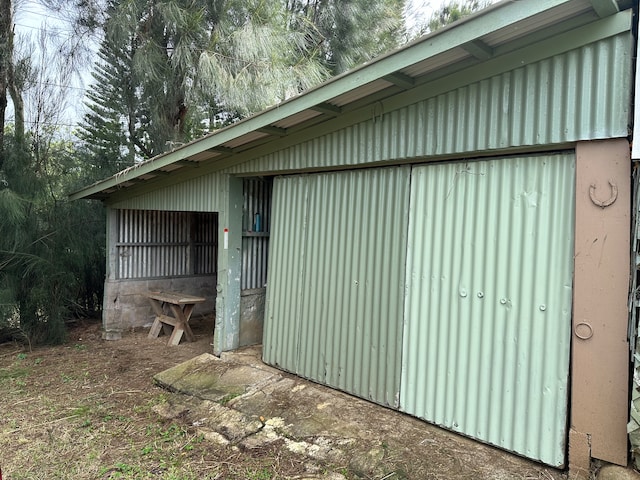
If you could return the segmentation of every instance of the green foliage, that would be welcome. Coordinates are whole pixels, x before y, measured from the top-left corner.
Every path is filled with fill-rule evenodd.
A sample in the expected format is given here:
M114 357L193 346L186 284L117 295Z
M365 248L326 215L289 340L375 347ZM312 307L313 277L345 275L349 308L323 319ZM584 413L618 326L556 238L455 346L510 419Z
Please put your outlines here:
M453 0L442 6L439 10L434 13L428 23L428 31L432 32L472 14L473 13L486 7L492 1L488 0Z
M288 13L281 2L266 2L253 0L229 2L231 9L213 26L207 47L199 57L198 67L199 79L198 86L204 100L211 104L218 103L228 110L246 115L253 113L280 102L326 79L329 73L319 59L320 51L314 43L309 41L314 33L312 25L304 21L296 22L297 28L292 28Z
M344 72L398 46L400 39L404 37L403 13L405 0L380 0L373 2L369 0L329 0L325 1L301 0L292 0L289 9L295 14L301 15L305 23L312 25L312 42L316 44L320 50L319 58L332 76Z
M96 180L106 177L133 164L136 156L148 157L150 153L144 137L139 133L144 127L136 119L145 117L141 111L140 99L134 94L135 84L132 77L132 53L129 45L116 45L112 42L104 41L97 55L99 59L95 64L93 74L95 82L86 94L91 112L86 114L79 133L80 138L84 140L87 157L92 160L83 167L90 168Z
M205 133L280 102L327 79L396 46L403 36L402 15L404 0L325 0L285 0L267 2L263 0L170 0L161 2L142 0L109 0L105 15L103 39L94 73L95 81L88 96L89 114L84 118L82 137L92 158L91 165L97 170L113 173L116 169L156 155Z
M0 236L0 338L8 336L31 343L61 343L66 337L65 322L73 316L98 314L101 302L104 273L104 214L101 206L80 202L67 202L66 191L84 181L80 160L69 143L41 132L37 137L30 132L27 136L29 148L11 135L5 137L7 147L4 166L4 182L0 188L0 223L3 232L8 234Z

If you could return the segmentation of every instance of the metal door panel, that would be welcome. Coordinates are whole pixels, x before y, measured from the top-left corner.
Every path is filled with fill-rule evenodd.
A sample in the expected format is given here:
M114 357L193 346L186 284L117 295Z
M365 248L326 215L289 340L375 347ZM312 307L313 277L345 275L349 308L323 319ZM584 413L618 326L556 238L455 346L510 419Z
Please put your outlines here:
M441 164L419 167L413 169L408 243L403 362L401 389L401 410L450 429L555 466L564 466L566 431L573 257L574 201L574 154Z

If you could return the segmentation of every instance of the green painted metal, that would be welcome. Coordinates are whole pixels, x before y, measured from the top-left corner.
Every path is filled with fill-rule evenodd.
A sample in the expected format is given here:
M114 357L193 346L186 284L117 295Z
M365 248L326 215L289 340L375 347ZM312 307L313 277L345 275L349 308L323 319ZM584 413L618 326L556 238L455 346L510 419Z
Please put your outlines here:
M505 62L499 59L474 67L463 75L455 74L380 102L377 116L369 107L353 112L324 125L282 139L270 145L183 173L176 172L154 183L112 194L113 204L120 208L154 208L187 210L216 211L217 197L225 173L240 175L285 172L355 166L416 158L474 154L490 149L505 149L561 145L577 141L626 136L630 114L631 76L629 21L628 11L589 26L582 27L560 39L553 39ZM513 66L531 60L530 56L553 53L553 43L560 43L564 48L598 38L602 38L582 47L518 68ZM463 81L463 86L451 89ZM487 78L487 71L495 74Z
M572 288L575 162L572 154L520 157L417 167L413 169L407 261L407 283L400 410L453 430L554 466L563 466L565 462Z
M216 315L213 342L213 350L215 354L235 349L240 346L240 309L242 262L242 217L243 195L243 183L241 178L229 177L224 192L226 200L221 209L219 220L218 263L216 305Z
M469 77L458 75L438 82L438 89L431 85L423 87L433 95L425 100L417 101L421 94L414 92L413 103L396 109L389 103L381 102L377 109L366 109L358 123L344 126L338 130L231 167L227 171L239 174L244 172L309 170L333 167L346 167L405 159L465 154L472 155L483 151L551 145L565 145L575 141L622 137L627 136L630 111L631 80L630 35L623 33L565 53L471 83ZM451 90L452 86L464 79L463 87Z
M291 372L297 371L301 315L301 302L304 286L301 280L307 255L306 238L308 183L308 176L297 176L285 178L275 178L273 187L269 257L269 265L267 277L267 291L263 337L263 360L267 363Z
M270 266L268 280L264 346L264 358L266 362L313 380L388 406L398 407L405 258L410 170L409 166L381 169L343 172L277 179L274 185Z
M489 9L466 24L457 28L447 29L431 36L426 36L402 49L384 56L371 63L336 78L299 96L234 125L131 168L71 195L72 199L84 198L114 187L207 150L213 150L246 134L266 128L273 124L303 111L327 103L337 96L388 75L393 75L416 63L466 45L487 35L509 26L511 22L530 21L529 16L537 15L553 7L570 4L565 0L537 0L510 4L504 1L498 8ZM616 28L619 34L621 26L628 31L630 27L631 11L615 14L601 21L565 32L553 39L527 38L516 38L494 48L494 58L482 63L478 68L486 72L501 71L499 65L515 61L529 63L612 35ZM451 89L473 77L469 71L452 72L453 65L438 70L436 77L451 74L456 77L452 84L449 77L444 85ZM225 165L244 161L246 154L233 154L231 159L220 160ZM418 90L413 89L397 98L416 102ZM291 141L286 137L268 143L267 150ZM220 169L215 160L209 164L208 169ZM434 75L429 75L419 83L434 81ZM470 63L465 60L455 67L459 70ZM383 112L387 112L389 107L395 109L400 107L385 104ZM258 146L251 156L260 155ZM314 132L315 124L305 134ZM512 52L513 48L521 48L521 51ZM325 123L324 127L332 124L334 120Z
M177 182L168 175L169 183L162 188L135 195L125 195L120 201L116 195L113 200L107 202L111 208L122 209L136 209L157 210L214 212L223 210L226 200L228 189L229 176L221 173L216 172L194 178L187 181Z

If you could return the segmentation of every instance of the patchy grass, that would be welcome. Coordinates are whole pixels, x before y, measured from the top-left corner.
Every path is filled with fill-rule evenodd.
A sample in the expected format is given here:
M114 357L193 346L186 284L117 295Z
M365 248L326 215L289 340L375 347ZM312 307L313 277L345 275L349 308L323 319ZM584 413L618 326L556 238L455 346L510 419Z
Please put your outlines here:
M170 348L165 345L166 338L147 340L145 331L129 332L122 341L106 342L101 339L98 323L85 325L72 332L68 345L16 352L16 345L0 345L0 403L4 412L0 419L0 464L4 480L41 479L130 479L203 480L210 479L265 480L292 478L308 473L309 467L302 458L277 445L254 451L243 451L233 445L219 445L208 442L197 428L180 418L165 420L154 412L154 408L169 401L173 395L153 385L152 378L154 374L207 351L211 342L209 335L210 325L194 325L197 342ZM315 466L317 471L338 472L345 466Z

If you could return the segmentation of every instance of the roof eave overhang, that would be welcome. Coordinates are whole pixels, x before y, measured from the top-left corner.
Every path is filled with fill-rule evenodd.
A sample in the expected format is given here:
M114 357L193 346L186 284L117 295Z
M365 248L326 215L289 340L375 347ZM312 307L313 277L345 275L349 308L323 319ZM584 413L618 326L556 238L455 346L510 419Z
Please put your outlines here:
M481 38L551 9L567 3L573 0L539 0L526 2L505 0L458 23L423 37L397 50L382 56L353 70L349 71L299 95L230 126L124 170L113 176L71 194L70 200L89 198L105 200L114 192L140 182L143 175L157 174L161 170L181 162L198 165L188 159L203 151L222 152L220 158L226 158L233 153L224 144L245 135L259 131L267 132L277 122L306 110L326 111L332 99L379 79L385 79L393 83L410 82L400 73L403 69L456 48L462 48L473 53L480 60L490 53L481 42ZM599 16L615 14L618 8L615 0L590 0L593 11ZM279 137L286 135L284 131L273 135Z

